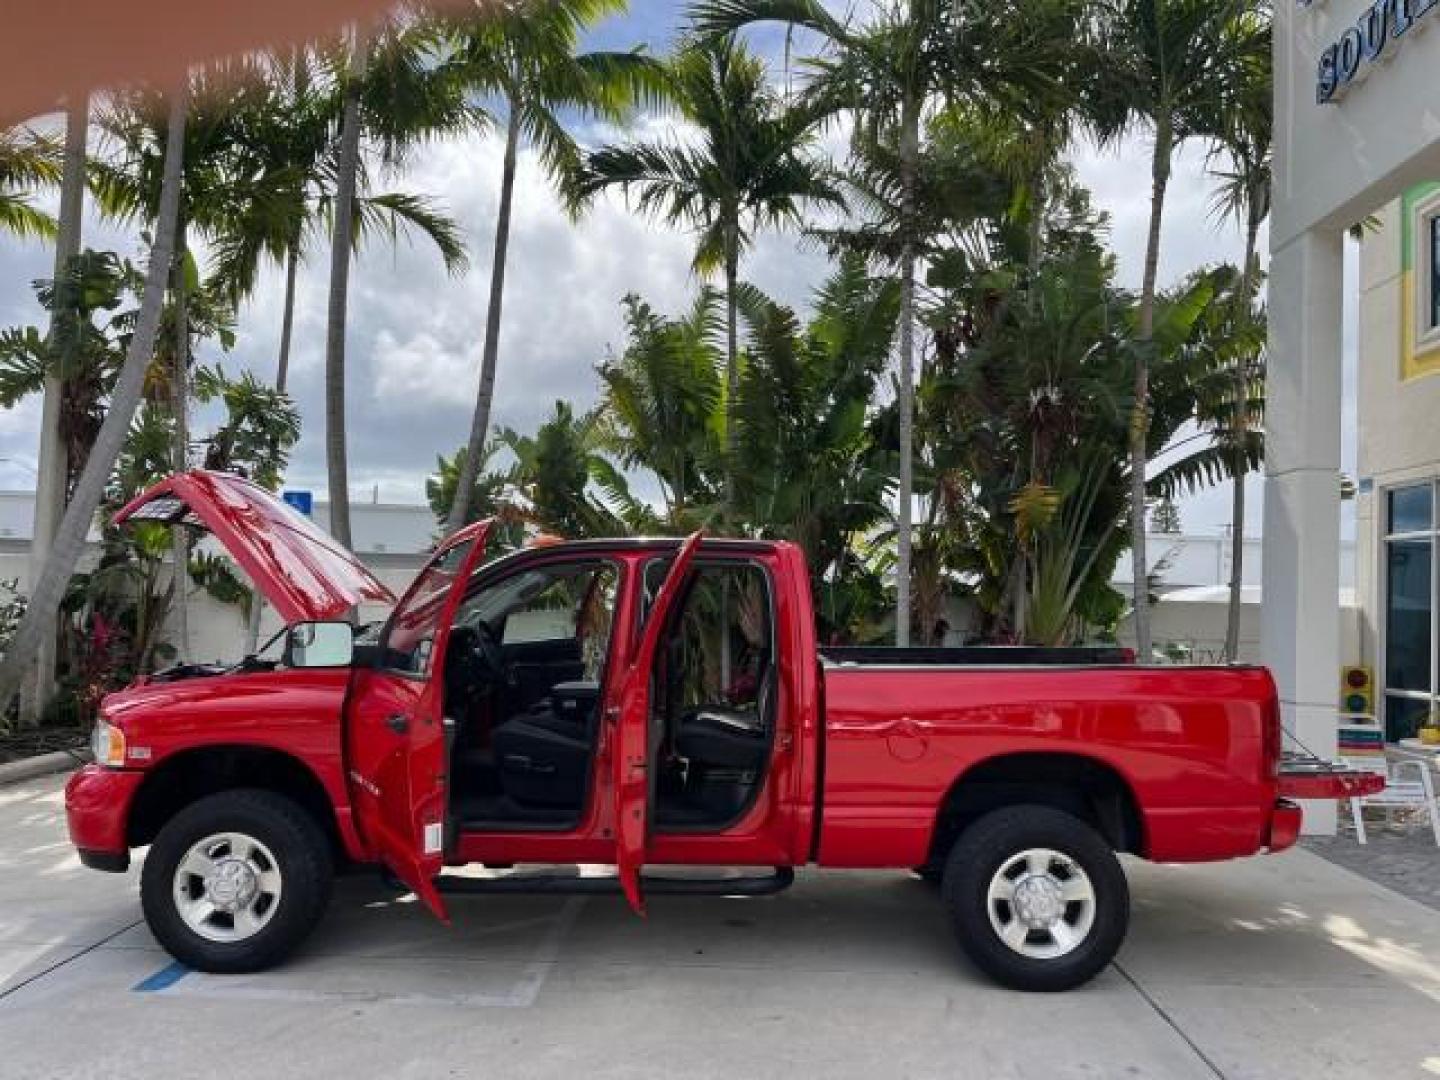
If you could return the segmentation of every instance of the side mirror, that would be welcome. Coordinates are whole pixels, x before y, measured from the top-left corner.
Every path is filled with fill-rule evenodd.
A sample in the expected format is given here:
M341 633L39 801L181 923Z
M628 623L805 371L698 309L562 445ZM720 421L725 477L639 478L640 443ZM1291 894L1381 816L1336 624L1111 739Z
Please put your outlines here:
M285 650L285 662L288 667L306 669L347 667L352 663L354 651L354 627L348 621L299 623L289 628Z

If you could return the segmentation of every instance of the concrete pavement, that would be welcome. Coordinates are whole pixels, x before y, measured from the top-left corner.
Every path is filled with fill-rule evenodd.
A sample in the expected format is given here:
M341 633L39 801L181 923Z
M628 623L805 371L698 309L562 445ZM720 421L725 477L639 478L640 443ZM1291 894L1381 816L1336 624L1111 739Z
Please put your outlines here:
M719 1077L1044 1077L1396 1077L1440 1075L1440 915L1303 851L1221 866L1179 869L1130 863L1135 922L1119 963L1088 988L1057 997L1024 996L998 989L970 970L953 945L933 889L899 874L806 873L789 893L760 900L658 897L646 922L630 916L618 899L496 897L453 900L454 930L366 878L345 880L312 945L285 968L258 976L221 978L186 972L171 963L139 921L135 878L83 871L65 842L59 777L0 788L0 1078L363 1077Z

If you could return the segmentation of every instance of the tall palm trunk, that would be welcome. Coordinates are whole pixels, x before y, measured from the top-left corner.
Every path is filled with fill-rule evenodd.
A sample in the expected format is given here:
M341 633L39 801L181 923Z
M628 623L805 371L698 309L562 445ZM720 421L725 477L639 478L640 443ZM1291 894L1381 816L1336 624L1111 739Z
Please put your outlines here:
M277 362L276 389L281 392L285 392L288 382L288 374L292 341L299 251L298 241L287 254L286 263L286 272L281 331Z
M897 569L896 646L903 648L909 646L911 613L911 573L913 542L913 423L914 401L913 373L916 251L914 237L915 192L918 164L919 134L919 103L908 95L902 107L899 158L901 189L901 226L902 230L899 347L899 481L897 527Z
M174 358L171 376L171 409L174 426L173 469L177 474L188 470L188 366L189 344L188 305L186 274L187 250L187 230L183 217L177 224L172 286L174 302ZM184 528L172 529L172 600L171 621L178 661L184 663L189 657L188 606L188 572L189 538Z
M286 274L275 388L282 393L286 391L292 338L299 245L298 239L286 255ZM253 589L246 619L246 636L245 655L253 654L257 650L263 610L263 598Z
M1137 655L1141 663L1149 663L1153 655L1148 583L1146 474L1148 463L1149 397L1149 367L1153 342L1157 278L1164 204L1170 176L1173 145L1172 119L1163 114L1157 118L1152 165L1152 196L1139 317L1134 384L1134 401L1130 425L1131 509L1134 618Z
M736 420L739 391L738 352L738 263L739 259L738 212L727 212L724 266L726 297L726 404L725 408L726 448L724 503L726 515L733 520L737 517L736 506L735 463L738 455L738 428Z
M60 433L66 373L52 365L46 376L37 467L36 497L29 565L29 581L34 584L40 577L64 510L69 476L78 463L70 463ZM54 272L55 280L61 280L81 247L89 102L86 92L78 91L69 98ZM21 712L23 718L39 718L54 693L57 656L56 640L51 633L39 644L33 678L28 684ZM63 313L52 311L49 336L54 341Z
M43 641L53 635L59 605L84 549L85 542L116 460L121 452L143 392L146 372L152 357L173 253L180 193L187 86L183 73L170 104L160 203L138 319L103 422L69 500L40 577L33 585L29 605L0 664L0 700L8 701Z
M1243 357L1235 372L1235 414L1233 419L1232 510L1231 563L1224 659L1231 663L1238 659L1241 620L1246 506L1246 469L1245 438L1249 428L1246 409L1249 393L1247 365ZM1240 281L1242 329L1247 330L1253 313L1250 294L1252 286L1260 218L1252 199L1247 209L1245 262Z
M520 132L519 103L511 99L502 170L502 180L494 243L491 279L480 378L469 437L447 523L447 532L454 532L466 523L474 486L478 478L492 409L503 304L503 296Z
M331 535L348 549L352 544L349 498L346 423L345 357L349 275L354 231L354 215L360 140L359 103L368 46L365 35L356 27L344 97L334 209L326 348L326 443Z

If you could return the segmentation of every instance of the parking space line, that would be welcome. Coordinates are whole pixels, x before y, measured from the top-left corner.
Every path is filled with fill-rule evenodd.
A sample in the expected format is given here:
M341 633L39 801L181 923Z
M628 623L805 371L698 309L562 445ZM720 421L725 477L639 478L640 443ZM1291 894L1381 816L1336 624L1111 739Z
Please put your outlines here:
M370 990L313 989L283 984L282 980L264 976L210 975L193 970L176 961L152 973L131 988L132 992L167 996L297 1002L355 1002L471 1008L529 1008L535 1003L558 959L562 945L584 905L585 897L571 896L549 923L548 929L510 987L502 991L443 994L423 992L392 993ZM358 963L371 958L357 957ZM443 960L444 956L426 959Z
M95 942L78 950L11 986L0 991L0 1001L46 977L54 972L100 948L138 926L142 920L137 919Z
M1199 1045L1139 982L1116 960L1110 964L1145 1003L1188 1047L1205 1067L1219 1080L1229 1080L1216 1062L1211 1059Z
M182 978L191 973L191 969L177 960L144 979L131 988L133 992L144 993L150 993L162 991L172 986Z

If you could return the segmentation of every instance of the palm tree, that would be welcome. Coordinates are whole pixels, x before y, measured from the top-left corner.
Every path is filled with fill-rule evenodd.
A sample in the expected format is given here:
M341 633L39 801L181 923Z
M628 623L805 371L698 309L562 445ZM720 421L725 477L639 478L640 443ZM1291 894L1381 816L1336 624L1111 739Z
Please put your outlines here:
M364 150L372 144L384 165L395 166L418 142L463 130L473 122L473 112L466 106L454 68L441 51L440 31L436 24L413 21L382 26L371 32L356 28L345 54L333 57L339 101L333 196L330 201L331 259L326 338L326 449L332 535L348 547L351 541L345 407L345 357L350 265L365 213L358 199ZM449 263L453 271L464 265L458 258Z
M153 354L173 252L180 200L188 81L182 76L171 98L159 204L154 220L155 231L138 320L104 421L74 489L43 571L33 588L26 611L0 664L0 699L9 700L42 643L53 634L59 607L84 547L86 537L124 444L143 392L146 375Z
M1215 173L1222 182L1216 204L1220 212L1242 222L1245 239L1244 259L1236 303L1242 330L1252 329L1255 321L1254 296L1259 273L1257 245L1260 228L1270 212L1272 189L1271 165L1273 118L1269 54L1250 66L1236 89L1238 99L1223 110L1220 143L1231 164ZM1251 399L1256 366L1253 355L1235 363L1233 400L1236 404L1229 434L1232 452L1232 562L1224 658L1231 663L1238 659L1243 575L1247 464L1245 444L1256 430L1253 414L1242 406ZM1256 353L1263 349L1263 341L1256 341Z
M331 212L337 174L334 135L335 118L342 104L315 51L299 48L262 57L266 96L242 117L241 145L230 217L211 240L213 273L236 306L256 288L261 267L270 261L284 270L284 286L275 387L286 390L292 344L298 270L310 244L317 239ZM459 227L431 199L401 191L373 193L374 178L362 159L357 166L354 225L357 254L370 234L393 240L403 233L425 237L436 245L449 271L458 272L467 265Z
M0 129L0 230L21 238L55 239L58 226L54 217L35 206L34 200L38 190L53 187L61 183L62 153L57 141L26 128Z
M1266 323L1263 307L1256 308L1263 283L1253 249L1247 270L1226 266L1200 274L1215 281L1217 297L1198 322L1194 338L1187 348L1189 392L1194 402L1194 420L1201 430L1165 448L1167 457L1182 452L1150 478L1147 486L1152 497L1172 498L1183 490L1194 491L1228 480L1232 486L1232 560L1225 660L1234 661L1238 656L1242 585L1246 477L1263 465L1264 449L1265 371L1264 354ZM1253 213L1243 205L1240 210L1249 219Z
M855 143L863 158L892 157L900 196L895 247L900 277L898 422L899 488L897 498L897 644L904 647L910 640L914 470L914 386L916 307L916 273L920 245L917 224L922 132L938 106L986 98L1000 89L1012 94L1032 77L1049 77L1045 67L1036 67L1027 37L1011 28L1026 26L1027 14L995 5L949 5L940 0L878 0L866 21L835 18L819 0L702 0L695 15L702 34L729 35L748 25L776 21L811 32L823 43L820 55L809 61L814 74L805 96L812 110L852 115Z
M1150 379L1162 224L1174 153L1186 140L1214 138L1213 119L1231 88L1250 68L1267 64L1270 51L1268 5L1262 0L1102 0L1095 24L1099 39L1098 66L1091 81L1091 117L1102 142L1111 143L1140 123L1149 126L1153 136L1150 213L1135 346L1133 402L1129 433L1132 549L1137 652L1148 663L1152 644L1149 608L1146 539L1146 481L1150 417Z
M662 66L639 52L575 52L581 33L592 23L625 10L626 0L524 0L499 7L483 1L454 27L454 46L461 77L471 90L504 106L505 141L480 376L463 471L447 525L449 532L459 528L467 518L469 497L488 434L495 385L517 157L523 141L536 148L550 180L564 188L579 167L582 155L563 119L562 111L611 122L621 121L636 101L656 101L660 93Z
M190 246L191 238L208 240L222 235L236 203L243 198L249 178L243 170L246 114L264 106L265 88L258 69L249 61L217 65L191 75L184 135L186 143L170 288L171 298L168 355L170 369L165 377L173 432L172 469L179 473L189 467L189 371L192 359L191 294L201 286L198 264ZM98 118L101 132L117 149L116 155L91 163L92 178L101 210L121 220L152 220L159 207L165 150L165 98L153 90L118 94ZM188 610L186 602L186 568L189 564L189 539L184 530L172 532L173 571L176 581L173 623L181 659L188 654Z
M71 470L79 466L67 460L59 435L65 385L61 370L46 373L37 462L36 494L30 558L30 580L37 580L43 569L43 556L50 548L64 508ZM80 249L85 187L85 174L89 120L89 97L83 92L74 92L66 103L66 130L61 181L60 210L55 243L54 280L58 282L65 277ZM38 652L35 673L21 711L34 717L42 714L54 689L56 654L53 640L46 640ZM77 328L58 312L65 306L62 301L52 313L49 336L50 342L64 342Z
M734 410L739 390L738 336L739 266L741 256L760 228L794 225L807 205L843 206L843 199L825 167L806 153L815 133L815 114L803 109L783 109L760 61L733 38L706 37L685 44L668 65L668 93L685 121L697 130L698 140L605 146L590 154L572 189L572 199L586 201L606 188L619 187L640 210L674 225L685 224L698 233L694 267L698 273L724 272L726 311L725 387L726 457L733 463L737 450ZM725 487L726 509L734 510L734 469L727 463Z
M337 172L333 213L325 359L325 417L327 478L330 506L329 530L338 542L349 548L352 543L349 497L346 427L345 356L349 277L354 229L354 207L361 138L360 100L369 44L363 33L357 28L350 49L350 63L341 75L342 111L339 130Z

